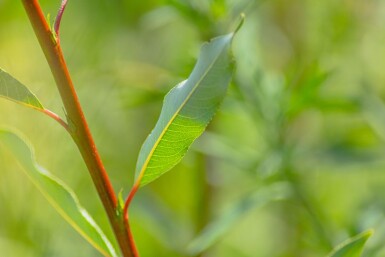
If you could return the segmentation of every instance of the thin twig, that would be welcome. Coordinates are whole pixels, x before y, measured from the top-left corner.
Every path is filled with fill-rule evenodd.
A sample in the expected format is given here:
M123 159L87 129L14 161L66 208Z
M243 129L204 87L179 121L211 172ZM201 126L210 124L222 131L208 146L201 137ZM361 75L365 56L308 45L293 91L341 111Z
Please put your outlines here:
M63 127L71 134L70 128L69 127L67 123L57 114L47 109L37 109L40 111L56 121Z
M131 190L128 195L127 199L126 199L123 211L124 214L126 214L128 213L128 209L132 201L140 186L140 179L137 179Z

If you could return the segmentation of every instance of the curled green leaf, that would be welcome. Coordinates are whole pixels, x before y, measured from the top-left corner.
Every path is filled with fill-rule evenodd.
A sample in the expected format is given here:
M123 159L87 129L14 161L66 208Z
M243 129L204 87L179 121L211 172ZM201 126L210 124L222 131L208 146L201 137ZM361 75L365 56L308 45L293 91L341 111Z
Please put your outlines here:
M213 117L218 107L225 95L232 76L233 63L230 48L234 33L216 38L202 47L197 63L188 79L182 82L175 87L166 95L161 113L158 121L155 127L144 143L139 154L136 169L136 183L143 186L151 182L169 170L179 162L195 139L201 135Z
M118 257L116 251L108 239L100 228L84 208L80 204L74 192L61 181L53 176L46 170L36 163L33 151L28 143L15 133L5 130L0 129L0 142L6 146L16 158L24 171L32 181L43 194L50 203L67 222L73 227L90 243L101 253L105 256L112 257Z

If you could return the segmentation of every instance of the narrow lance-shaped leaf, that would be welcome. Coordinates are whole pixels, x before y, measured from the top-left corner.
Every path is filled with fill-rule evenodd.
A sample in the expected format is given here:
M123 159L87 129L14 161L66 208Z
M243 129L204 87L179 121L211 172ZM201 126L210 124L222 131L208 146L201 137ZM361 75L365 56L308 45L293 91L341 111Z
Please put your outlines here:
M159 119L155 127L144 143L139 154L136 169L136 183L142 186L154 180L169 170L179 162L195 139L201 135L212 118L225 95L231 78L233 63L230 48L234 33L216 38L202 47L197 63L188 79L182 82L175 87L166 95Z
M88 241L100 252L105 256L114 257L118 256L112 245L108 239L92 218L80 204L74 192L67 186L58 179L53 176L46 170L37 164L35 160L32 148L20 137L9 131L0 129L0 142L4 144L13 154L17 159L22 168L33 182L59 213L63 217Z
M0 97L2 97L16 102L27 106L36 109L43 110L44 108L36 96L24 85L2 69L0 69Z
M335 248L327 257L360 257L363 251L365 244L369 237L373 234L373 230L369 230L367 231L362 233L358 235L347 240Z

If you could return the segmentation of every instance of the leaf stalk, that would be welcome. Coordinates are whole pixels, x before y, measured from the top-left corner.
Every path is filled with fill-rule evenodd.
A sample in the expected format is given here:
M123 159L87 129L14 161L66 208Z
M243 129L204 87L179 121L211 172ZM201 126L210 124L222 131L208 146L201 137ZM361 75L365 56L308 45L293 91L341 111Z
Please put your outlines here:
M38 110L45 114L59 123L67 132L71 133L70 129L67 123L57 114L47 109L36 109Z

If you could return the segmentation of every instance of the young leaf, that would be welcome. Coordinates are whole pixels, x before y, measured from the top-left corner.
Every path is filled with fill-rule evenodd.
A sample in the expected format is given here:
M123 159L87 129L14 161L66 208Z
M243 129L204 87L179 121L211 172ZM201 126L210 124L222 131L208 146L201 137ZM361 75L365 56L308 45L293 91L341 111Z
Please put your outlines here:
M189 254L193 256L198 255L207 249L215 243L231 229L244 215L258 207L261 207L270 202L284 199L288 197L291 193L290 187L285 183L279 182L268 187L259 190L247 196L236 203L228 210L223 213L224 214L216 219L206 227L203 230L189 245L187 250Z
M27 175L64 219L68 222L88 241L100 252L105 256L112 257L117 257L116 251L105 235L92 218L80 204L75 194L71 189L58 179L53 176L46 170L37 164L34 157L33 150L25 140L10 131L0 129L0 141L12 152Z
M360 257L363 251L365 243L373 233L372 229L367 231L362 233L354 237L347 240L335 248L327 257Z
M151 182L169 170L179 162L195 139L201 135L212 118L225 95L231 78L233 65L230 47L234 34L232 33L227 35L216 38L202 47L197 63L188 79L182 82L175 87L166 95L159 119L155 127L144 143L139 154L137 163L135 176L137 185L143 186Z
M0 68L0 96L35 109L43 110L44 108L40 102L34 94L25 86L6 72Z

